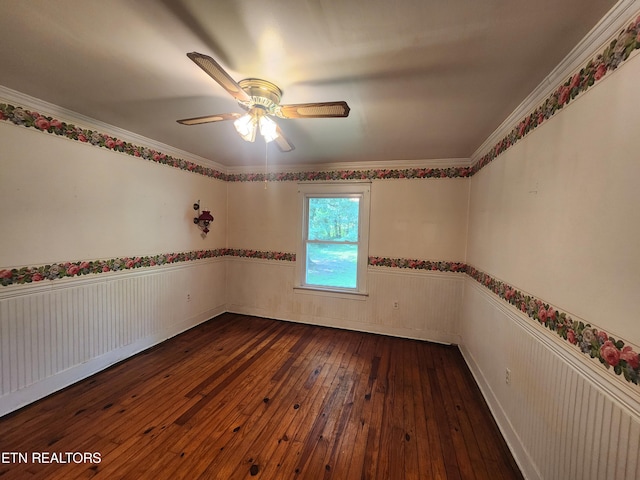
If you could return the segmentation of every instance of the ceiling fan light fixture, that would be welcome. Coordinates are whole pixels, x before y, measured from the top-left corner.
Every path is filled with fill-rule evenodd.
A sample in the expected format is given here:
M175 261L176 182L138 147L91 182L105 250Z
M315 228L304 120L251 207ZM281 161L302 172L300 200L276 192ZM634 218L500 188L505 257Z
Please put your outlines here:
M257 128L257 120L255 116L250 113L247 113L234 121L234 126L239 135L246 141L250 142L254 142L255 140Z
M246 141L254 143L258 129L265 140L268 143L278 138L277 124L265 114L264 110L257 108L253 108L246 114L234 121L234 125L238 134Z
M277 124L270 118L264 115L262 115L259 120L259 124L260 132L264 138L266 143L268 143L276 139L279 135L277 131Z

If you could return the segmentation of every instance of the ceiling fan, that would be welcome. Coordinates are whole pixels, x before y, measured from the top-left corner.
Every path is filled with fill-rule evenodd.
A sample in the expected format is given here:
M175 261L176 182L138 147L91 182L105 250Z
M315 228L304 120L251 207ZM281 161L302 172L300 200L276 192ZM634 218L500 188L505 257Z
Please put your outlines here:
M221 121L234 120L234 126L242 138L247 141L254 142L257 130L262 134L266 142L275 141L281 151L288 152L294 149L293 144L285 138L280 128L270 117L274 116L285 119L348 117L351 108L343 101L280 105L282 94L281 89L271 82L256 78L248 78L237 82L212 58L206 55L195 52L191 52L186 55L237 100L239 104L247 113L243 115L239 113L227 113L177 120L178 123L185 125L195 125Z

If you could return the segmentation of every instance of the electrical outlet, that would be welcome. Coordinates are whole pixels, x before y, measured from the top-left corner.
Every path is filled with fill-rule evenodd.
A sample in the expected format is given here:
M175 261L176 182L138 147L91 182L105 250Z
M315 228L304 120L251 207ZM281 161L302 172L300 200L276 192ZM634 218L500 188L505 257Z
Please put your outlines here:
M511 383L511 371L508 367L505 371L505 383L508 385L512 384Z
M191 295L188 293L186 298L187 302L190 302L191 300Z
M394 301L393 304L393 309L399 309L399 303L398 301Z

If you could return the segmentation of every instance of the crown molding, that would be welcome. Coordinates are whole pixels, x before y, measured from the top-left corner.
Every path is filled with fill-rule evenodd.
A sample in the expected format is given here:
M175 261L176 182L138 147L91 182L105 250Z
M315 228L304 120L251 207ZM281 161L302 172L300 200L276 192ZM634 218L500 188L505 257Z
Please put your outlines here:
M35 110L39 113L53 117L61 121L92 130L95 130L133 144L146 147L179 158L226 173L226 167L213 161L129 131L121 128L81 114L65 108L0 85L0 102L5 102L17 105L29 110Z
M268 173L288 173L348 170L360 171L371 170L381 170L385 169L394 170L428 168L470 167L473 163L472 158L445 158L441 159L399 160L392 160L369 162L342 162L307 165L300 165L268 164ZM227 167L227 174L243 174L259 172L264 172L266 166L264 165L253 165L233 167Z
M476 162L506 136L518 123L546 100L560 85L583 67L608 43L623 29L627 26L634 11L640 11L640 0L620 0L592 29L522 102L476 150L471 157L472 161Z
M0 100L30 110L34 110L41 114L53 117L64 122L106 134L132 144L142 146L216 170L225 174L252 174L265 171L265 165L254 165L230 167L176 148L168 145L78 113L65 108L8 88L0 85ZM442 169L459 167L464 168L472 167L473 162L471 158L444 158L440 159L393 160L370 162L341 162L307 165L297 165L271 164L267 166L268 173L293 173L347 171L387 170L396 171L406 169Z

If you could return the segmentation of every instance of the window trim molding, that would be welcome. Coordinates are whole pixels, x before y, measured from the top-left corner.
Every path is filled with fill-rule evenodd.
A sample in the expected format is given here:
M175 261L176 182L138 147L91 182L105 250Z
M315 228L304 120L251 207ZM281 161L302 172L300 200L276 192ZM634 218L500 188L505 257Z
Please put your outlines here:
M339 182L298 182L299 221L296 264L296 271L294 285L294 290L301 293L356 296L364 297L368 296L367 282L369 234L371 181ZM346 288L312 285L304 283L306 266L306 230L308 226L308 198L334 196L338 197L352 194L361 195L358 229L358 255L356 288Z

